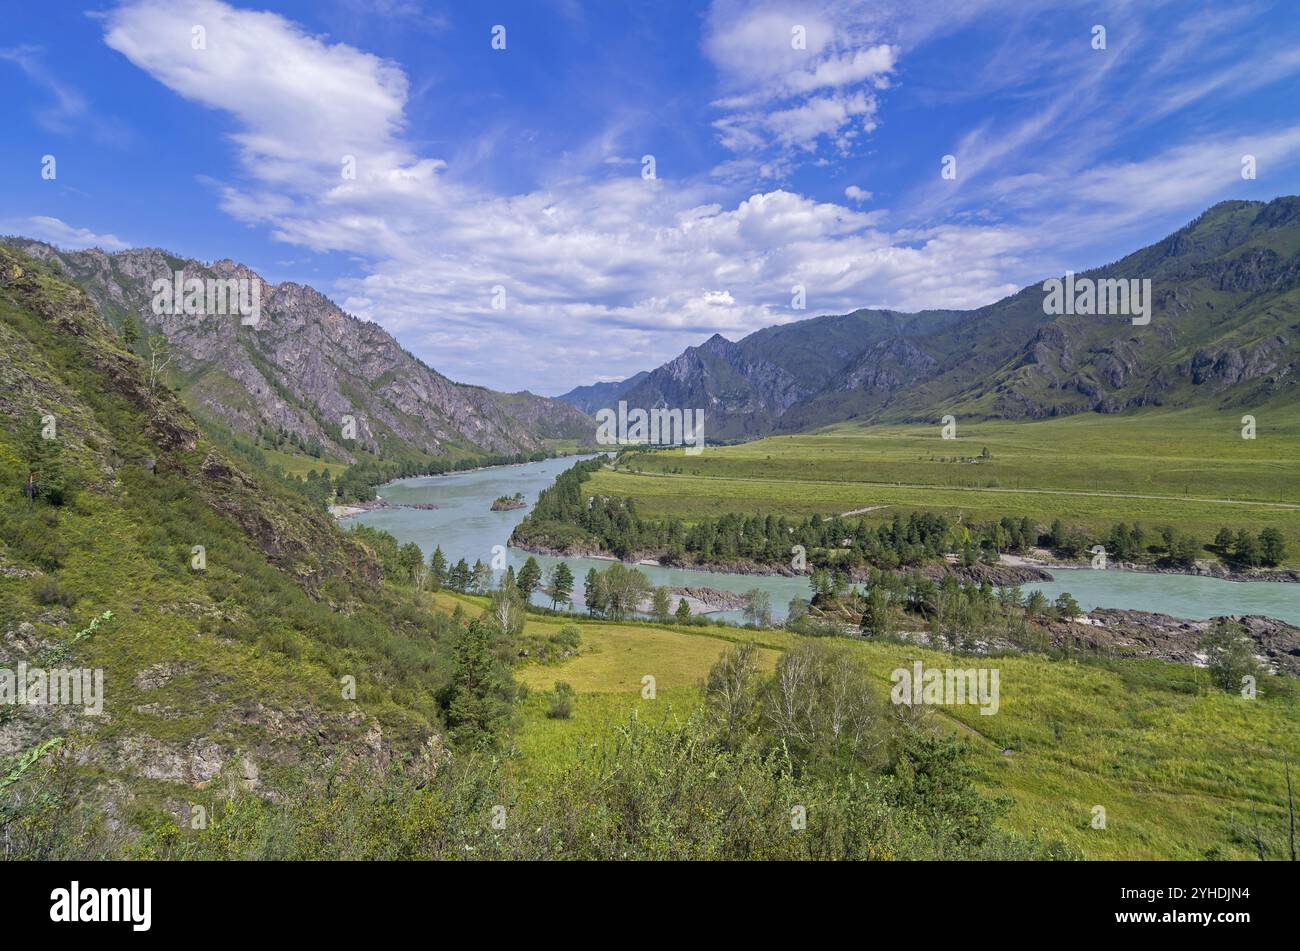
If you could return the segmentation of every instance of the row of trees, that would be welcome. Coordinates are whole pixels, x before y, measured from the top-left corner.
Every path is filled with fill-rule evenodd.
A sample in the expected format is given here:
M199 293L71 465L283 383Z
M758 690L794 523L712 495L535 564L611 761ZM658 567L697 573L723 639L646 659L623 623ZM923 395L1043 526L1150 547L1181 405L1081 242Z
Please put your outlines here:
M539 590L550 599L553 608L572 603L575 579L571 569L566 562L559 562L545 574L535 557L529 556L517 574L512 566L507 567L501 586L518 591L524 603L528 603ZM439 546L431 554L427 570L427 587L435 592L444 588L460 592L487 595L493 590L494 572L479 559L471 567L463 557L451 565Z
M1074 618L1083 612L1068 591L1051 603L1040 591L1025 594L1019 586L994 587L991 583L964 583L951 574L936 581L915 570L901 573L872 570L863 588L852 585L846 573L818 571L811 577L812 597L809 602L792 602L787 626L801 634L839 634L844 625L819 623L817 618L836 617L848 622L856 620L866 636L891 637L910 623L926 625L952 649L971 645L982 632L1000 631L1004 633L1023 632L1028 623Z
M1191 534L1180 532L1170 526L1163 527L1154 535L1149 534L1140 523L1117 522L1105 537L1094 540L1077 527L1065 527L1059 519L1052 523L1046 539L1050 547L1068 556L1077 557L1084 555L1093 544L1101 544L1109 557L1123 561L1139 561L1152 558L1182 567L1189 567L1204 550L1201 541ZM1243 528L1235 530L1225 526L1219 529L1211 549L1223 559L1249 567L1276 566L1284 560L1287 548L1285 537L1279 529L1269 526L1255 535Z
M549 599L554 610L573 603L576 579L567 562L559 561L545 573L536 558L530 555L518 571L509 565L497 585L494 571L480 559L471 565L463 557L452 565L438 545L425 564L421 549L414 543L400 544L390 533L362 524L353 525L351 532L362 539L379 557L387 577L423 590L448 590L491 597L502 590L515 593L522 609L539 590ZM664 623L690 621L692 611L683 597L674 606L669 588L652 586L644 571L614 562L605 571L589 570L584 580L583 598L589 615L621 620L637 612L641 603L649 599L651 616ZM746 596L746 613L756 624L771 624L770 595L756 588Z
M822 615L833 613L860 619L863 631L881 637L895 633L909 615L931 626L954 646L1000 620L1008 620L1016 608L1027 621L1074 617L1082 612L1068 592L1050 603L1040 591L1024 595L1018 585L995 588L989 583L963 583L952 574L935 581L914 568L904 573L871 568L866 585L858 587L847 570L815 568L809 577L811 597L807 602L796 599L790 606L788 627L813 634L817 627L805 621L809 605ZM391 534L360 524L352 529L378 553L387 575L423 590L451 590L491 597L504 590L517 594L520 612L539 590L549 598L553 609L572 604L576 578L565 561L544 572L536 558L530 555L518 572L510 565L497 585L494 572L479 559L472 566L463 558L451 565L438 545L425 565L420 548L412 542L400 546ZM615 561L606 570L589 569L583 580L583 600L589 615L624 621L648 602L648 614L660 623L689 623L693 614L685 598L674 599L668 587L652 585L644 571ZM762 628L773 624L771 595L759 587L744 594L742 610L745 622Z
M1218 531L1215 539L1214 546L1218 553L1226 559L1237 562L1248 567L1275 566L1281 563L1286 553L1286 543L1285 538L1279 529L1270 526L1262 530L1256 535L1251 535L1246 529L1239 529L1235 532L1225 526Z

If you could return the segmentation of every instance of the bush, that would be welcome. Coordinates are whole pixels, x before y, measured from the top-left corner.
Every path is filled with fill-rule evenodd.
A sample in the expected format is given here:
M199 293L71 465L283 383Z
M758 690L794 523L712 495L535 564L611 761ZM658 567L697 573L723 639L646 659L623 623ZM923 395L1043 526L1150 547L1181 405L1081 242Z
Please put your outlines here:
M547 717L553 719L569 719L572 714L575 697L575 693L572 687L565 682L556 682L549 698L549 706L547 712Z
M573 624L565 624L551 639L552 643L563 651L576 652L581 644L581 632L578 626Z
M1243 688L1243 679L1249 676L1258 679L1262 671L1255 655L1255 647L1244 626L1220 617L1202 637L1200 648L1207 656L1207 665L1212 679L1219 688L1228 692L1240 692Z
M33 585L32 596L37 603L46 606L59 605L70 608L76 604L77 595L63 587L53 578L47 576L38 579Z

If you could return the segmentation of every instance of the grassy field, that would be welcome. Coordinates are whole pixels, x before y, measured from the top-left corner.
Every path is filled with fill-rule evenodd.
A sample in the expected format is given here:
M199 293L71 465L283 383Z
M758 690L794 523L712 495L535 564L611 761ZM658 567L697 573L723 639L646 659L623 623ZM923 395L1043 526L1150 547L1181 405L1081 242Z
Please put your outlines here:
M1091 859L1254 858L1252 830L1257 820L1273 858L1281 856L1286 814L1284 756L1300 760L1300 697L1292 681L1264 681L1258 699L1247 700L1211 689L1205 670L1155 661L1127 661L1104 665L1059 661L1032 655L991 659L959 658L907 645L848 640L866 659L877 681L882 704L888 701L890 671L919 659L928 667L992 666L1000 670L1001 706L994 716L981 715L976 706L946 706L935 723L968 738L983 786L991 793L1006 793L1016 801L1007 822L1020 832L1067 840ZM738 641L753 637L761 646L766 669L799 638L787 632L606 623L583 620L581 655L554 666L523 666L516 677L530 687L515 740L518 768L530 782L544 783L567 767L576 751L598 743L629 716L684 718L700 703L700 686L715 658ZM579 693L571 719L548 719L545 693L557 681L567 681ZM460 603L471 614L483 609L484 599L442 593L433 597L444 610ZM529 618L527 633L544 633L562 622ZM641 678L647 673L656 676L656 698L642 699ZM1095 805L1106 809L1106 829L1092 828Z
M1103 533L1116 521L1141 521L1149 531L1170 524L1209 543L1222 525L1254 532L1273 524L1288 536L1288 564L1300 564L1300 406L1259 412L1255 440L1241 439L1241 413L1153 412L1122 416L1082 415L1047 421L958 423L956 440L942 440L939 426L862 426L843 424L814 433L773 437L737 446L711 447L694 457L677 450L638 455L619 471L602 470L588 486L593 493L636 498L643 516L698 520L728 511L805 515L853 511L875 506L874 519L925 508L980 521L1005 515L1030 515L1045 524L1056 518Z
M336 477L348 469L347 463L329 462L306 455L263 448L262 452L268 464L279 467L286 475L304 477L312 470L329 472L332 477Z

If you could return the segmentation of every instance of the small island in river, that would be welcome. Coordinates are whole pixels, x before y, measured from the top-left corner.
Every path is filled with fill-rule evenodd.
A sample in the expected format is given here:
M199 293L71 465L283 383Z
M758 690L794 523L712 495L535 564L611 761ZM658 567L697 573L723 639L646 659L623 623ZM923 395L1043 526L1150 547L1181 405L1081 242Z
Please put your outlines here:
M505 511L526 508L527 504L522 492L517 492L512 496L501 496L494 500L490 507L490 511Z

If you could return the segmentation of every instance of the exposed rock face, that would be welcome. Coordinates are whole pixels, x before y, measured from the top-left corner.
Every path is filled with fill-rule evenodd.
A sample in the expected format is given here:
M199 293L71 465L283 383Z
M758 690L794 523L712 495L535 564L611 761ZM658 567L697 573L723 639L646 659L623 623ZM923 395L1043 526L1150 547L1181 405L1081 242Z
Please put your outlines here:
M1216 390L1225 388L1280 372L1289 374L1293 348L1292 343L1287 337L1280 335L1257 341L1249 346L1218 350L1198 350L1191 360L1190 377L1194 385L1211 384Z
M175 354L174 368L184 376L183 392L196 411L246 436L256 436L260 428L297 436L303 445L316 445L337 458L352 460L358 446L374 451L407 447L438 456L455 447L505 455L540 450L547 438L592 439L595 423L569 404L527 393L507 394L452 382L407 352L379 325L353 318L312 287L289 282L273 286L245 266L226 259L206 265L155 249L134 249L109 255L99 250L63 252L39 242L15 239L10 242L33 256L54 263L84 288L108 323L118 326L128 312L140 322L142 336L163 333ZM188 314L154 313L152 287L157 279L173 280L178 270L185 279L245 280L259 289L260 314L255 326L246 324L239 313ZM347 416L355 419L355 442L345 437L343 427Z
M792 374L776 365L760 359L752 359L736 344L716 334L700 346L690 348L619 395L629 406L647 409L662 407L705 410L706 436L726 432L745 434L764 430L790 406L809 394ZM734 423L732 431L723 428L728 422Z
M924 575L933 579L939 579L948 574L954 575L963 582L980 584L986 582L995 586L1024 584L1039 581L1050 581L1054 578L1049 572L1036 566L977 563L969 566L952 564L927 566L921 571Z
M929 375L936 365L936 360L909 340L900 337L885 341L868 348L846 375L842 389L892 391L902 388L912 381Z
M1218 618L1207 621L1186 620L1159 613L1116 609L1095 609L1087 615L1099 624L1091 625L1057 623L1051 626L1053 641L1059 646L1066 644L1123 657L1151 657L1185 663L1201 664L1203 660L1199 647L1200 639ZM1293 676L1300 676L1300 629L1274 618L1253 615L1227 618L1243 625L1252 641L1257 645L1257 655L1275 671Z
M705 614L723 611L738 610L745 606L745 598L741 595L709 587L690 586L668 588L671 606L675 609L679 600L685 600L693 615ZM648 596L638 604L637 611L647 614L652 612L652 597Z

